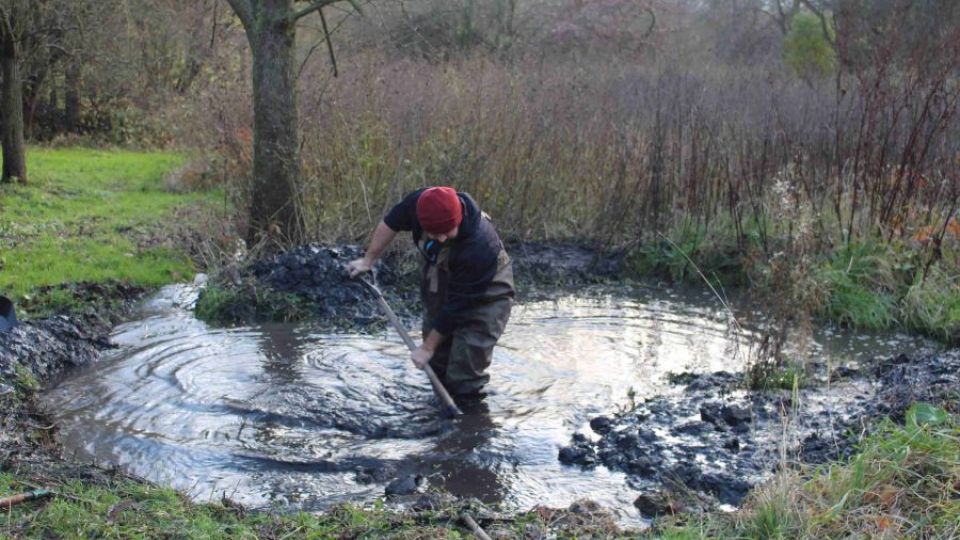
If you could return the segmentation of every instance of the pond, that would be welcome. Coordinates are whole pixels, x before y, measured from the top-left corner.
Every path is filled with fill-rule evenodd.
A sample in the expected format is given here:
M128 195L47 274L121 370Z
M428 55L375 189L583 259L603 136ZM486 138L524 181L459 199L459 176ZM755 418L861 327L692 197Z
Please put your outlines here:
M249 507L321 510L337 502L369 503L384 495L384 486L401 475L422 475L426 485L521 512L537 505L561 507L587 497L615 511L627 523L641 519L632 503L637 495L622 473L561 465L557 453L575 431L589 432L589 419L627 407L635 400L677 391L667 380L667 374L741 369L757 339L756 331L735 329L730 316L710 293L636 287L613 294L593 292L518 305L495 353L488 396L457 420L444 419L425 375L411 366L404 343L394 334L354 335L319 333L308 325L264 325L216 329L192 317L195 286L168 286L143 305L136 320L116 327L111 338L120 346L93 366L72 372L45 393L44 402L58 424L66 455L103 464L118 464L129 472L178 488L201 502L226 496ZM816 332L812 354L844 361L865 355L885 355L916 346L908 337L882 334L850 334L827 329Z

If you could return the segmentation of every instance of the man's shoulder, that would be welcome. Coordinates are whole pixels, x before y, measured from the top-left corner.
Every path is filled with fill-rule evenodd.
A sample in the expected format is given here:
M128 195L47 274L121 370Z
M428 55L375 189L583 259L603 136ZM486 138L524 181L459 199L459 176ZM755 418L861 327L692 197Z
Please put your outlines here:
M469 258L473 257L475 261L477 258L496 257L500 249L500 242L499 237L492 223L488 219L481 218L470 235L465 237L457 243L460 253Z

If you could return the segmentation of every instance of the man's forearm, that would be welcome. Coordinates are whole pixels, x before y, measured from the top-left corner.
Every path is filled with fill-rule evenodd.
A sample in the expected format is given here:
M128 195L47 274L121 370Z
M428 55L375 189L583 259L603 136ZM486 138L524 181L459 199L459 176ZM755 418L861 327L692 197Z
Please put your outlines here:
M395 237L397 233L388 226L382 220L376 228L370 242L365 254L365 258L371 266L378 260L382 253Z
M438 348L445 338L445 336L434 329L431 329L427 336L422 345L423 348L430 351L434 351Z

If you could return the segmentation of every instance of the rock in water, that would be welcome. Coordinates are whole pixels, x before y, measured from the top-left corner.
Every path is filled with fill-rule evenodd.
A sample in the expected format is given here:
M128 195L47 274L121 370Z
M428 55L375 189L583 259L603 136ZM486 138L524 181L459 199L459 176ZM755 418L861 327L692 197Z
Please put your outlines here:
M416 492L423 481L423 477L420 475L409 474L398 478L394 480L386 486L385 493L388 496L395 496L410 495Z

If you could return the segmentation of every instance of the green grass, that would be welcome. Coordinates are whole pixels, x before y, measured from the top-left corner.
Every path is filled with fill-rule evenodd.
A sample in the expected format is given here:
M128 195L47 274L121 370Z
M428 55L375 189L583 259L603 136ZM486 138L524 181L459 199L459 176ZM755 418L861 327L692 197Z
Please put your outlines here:
M344 504L319 514L299 512L250 512L224 501L196 504L172 489L158 487L126 479L117 479L104 483L102 479L93 482L67 481L55 487L53 496L5 508L0 515L0 538L57 538L72 539L91 538L262 539L367 539L380 538L421 540L474 538L459 519L461 507L457 505L416 513L400 513L386 509L380 501L368 508ZM536 512L516 516L493 526L510 538L526 538L529 525L540 531L553 531L544 537L563 538L628 538L637 536L621 534L606 519L595 522L586 516L574 517L561 512L559 522L553 523ZM32 491L39 483L4 471L0 476L0 497Z
M831 319L850 326L878 330L890 328L897 323L897 302L895 294L898 284L895 263L897 256L893 251L878 243L853 244L835 253L819 271L818 279L829 293L822 312Z
M211 193L175 193L165 187L164 178L183 164L183 156L170 153L111 150L31 148L28 153L28 167L31 183L25 186L7 184L0 186L0 293L10 297L18 304L18 312L28 308L33 312L22 315L39 315L74 307L69 293L55 288L62 285L81 282L120 283L149 288L189 278L193 271L191 261L167 241L166 228L172 225L174 210L181 205L214 200Z
M948 264L940 264L932 267L925 280L921 280L919 273L909 287L901 302L902 317L906 325L912 329L953 344L960 340L960 271Z
M825 300L820 307L820 315L851 327L879 330L897 327L925 334L949 344L956 344L960 339L960 274L957 270L956 253L944 249L944 257L929 267L927 274L923 279L922 261L926 255L901 246L897 248L874 242L853 245L838 251L824 264L816 270L812 280L824 292Z
M809 382L804 363L800 361L787 361L781 365L773 360L753 363L749 368L747 374L747 387L752 390L771 390L775 389L788 390L806 387Z
M311 315L309 301L294 294L277 291L267 285L258 285L248 279L240 283L227 287L214 284L208 285L201 293L196 305L195 312L197 318L209 322L221 324L242 323L254 321L295 322L307 320Z
M104 485L71 481L61 484L55 490L55 495L46 499L26 502L4 510L0 524L0 536L7 538L178 538L204 539L309 538L380 537L391 536L399 538L465 538L459 531L439 525L428 518L422 522L377 508L361 509L351 506L339 506L324 514L247 512L223 503L194 504L174 490L125 479L119 479ZM0 496L31 491L36 483L9 473L0 473Z

